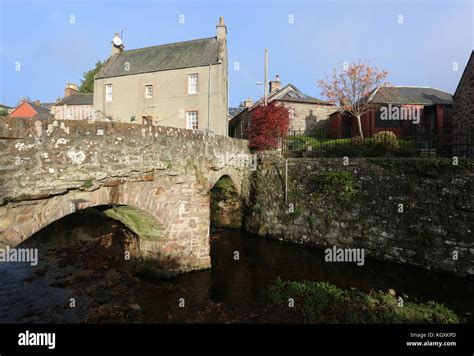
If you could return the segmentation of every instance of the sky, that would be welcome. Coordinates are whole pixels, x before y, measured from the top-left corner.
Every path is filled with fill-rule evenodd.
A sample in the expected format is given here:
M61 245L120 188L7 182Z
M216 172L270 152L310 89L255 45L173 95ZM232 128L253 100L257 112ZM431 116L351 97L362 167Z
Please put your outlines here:
M428 86L454 93L474 44L473 0L438 0L358 1L352 0L288 1L273 0L207 1L203 0L183 1L124 0L118 1L95 0L69 1L46 0L0 0L0 104L15 106L23 96L43 102L52 102L63 96L65 83L80 83L83 73L92 68L97 61L107 59L111 52L111 40L115 32L123 32L125 50L215 36L219 16L224 16L227 27L229 63L229 106L236 106L249 96L255 100L263 96L263 87L255 83L264 81L264 49L269 50L269 80L279 74L283 85L292 83L305 94L324 99L316 82L331 74L334 68L341 69L346 62L365 60L374 66L388 71L388 81L395 85Z

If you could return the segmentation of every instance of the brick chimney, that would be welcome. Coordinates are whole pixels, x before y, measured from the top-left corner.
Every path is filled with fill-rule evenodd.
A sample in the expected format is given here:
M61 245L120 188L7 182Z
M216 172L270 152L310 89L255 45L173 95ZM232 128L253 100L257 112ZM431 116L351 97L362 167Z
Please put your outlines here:
M270 81L269 88L270 93L274 92L275 90L279 90L281 87L281 83L279 75L276 75L275 80Z
M249 97L248 99L244 100L243 105L244 103L244 108L248 108L252 106L253 105L253 101L252 98Z
M75 84L73 84L67 83L64 92L64 97L69 97L67 96L73 95L79 93L78 86Z
M34 101L34 104L39 106L41 104L40 99L39 101L38 99Z
M222 16L220 16L218 25L216 26L217 34L217 39L220 40L226 40L227 27L226 26L224 22L224 17Z

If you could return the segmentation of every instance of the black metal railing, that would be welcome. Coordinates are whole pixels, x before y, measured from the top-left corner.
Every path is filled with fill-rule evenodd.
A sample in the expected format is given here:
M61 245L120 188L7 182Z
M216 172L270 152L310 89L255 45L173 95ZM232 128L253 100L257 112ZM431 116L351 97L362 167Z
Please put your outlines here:
M337 139L327 138L324 129L289 131L286 135L280 136L278 145L285 157L341 157L345 156L376 157L382 156L409 157L422 156L451 157L455 155L462 157L473 157L474 149L473 136L469 135L454 136L450 135L421 134L415 133L414 135L398 138L387 131L383 131L371 137L363 138L358 137Z

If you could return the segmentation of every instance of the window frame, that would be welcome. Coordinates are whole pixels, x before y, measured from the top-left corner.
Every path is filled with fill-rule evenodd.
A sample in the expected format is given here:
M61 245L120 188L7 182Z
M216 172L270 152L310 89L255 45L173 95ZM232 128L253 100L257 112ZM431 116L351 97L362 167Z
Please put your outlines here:
M65 115L67 119L75 117L74 116L74 112L73 107L69 106L66 106L65 108L66 112Z
M197 73L189 73L188 76L188 80L187 87L188 85L187 91L188 95L193 95L198 94L199 86L199 74ZM191 91L191 78L194 77L196 78L195 85L195 91Z
M111 83L106 83L105 86L105 102L112 102L113 100L113 84ZM108 88L110 88L110 98L109 100L109 95Z
M153 84L145 84L145 99L149 99L153 98L153 94L154 90ZM152 94L148 95L148 89L151 88L151 93Z
M191 111L186 111L186 129L194 130L198 130L199 128L199 115L198 110L189 110ZM196 128L192 123L190 126L189 122L190 114L195 114L195 124Z

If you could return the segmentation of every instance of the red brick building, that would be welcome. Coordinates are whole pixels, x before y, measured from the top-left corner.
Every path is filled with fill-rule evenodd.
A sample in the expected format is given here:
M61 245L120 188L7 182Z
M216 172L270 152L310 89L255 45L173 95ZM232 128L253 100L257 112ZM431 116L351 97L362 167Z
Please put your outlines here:
M50 112L50 110L40 105L39 100L34 103L26 101L21 102L8 116L11 117L24 117L47 118L51 118L54 116Z
M361 121L364 137L369 137L380 131L386 130L394 132L398 138L406 138L416 136L434 135L439 137L451 134L451 125L450 120L452 105L452 94L437 89L424 87L387 86L377 88L368 99L371 105L368 111L361 117ZM356 120L349 113L342 110L338 110L330 115L328 133L329 138L348 138L359 135L357 124Z

